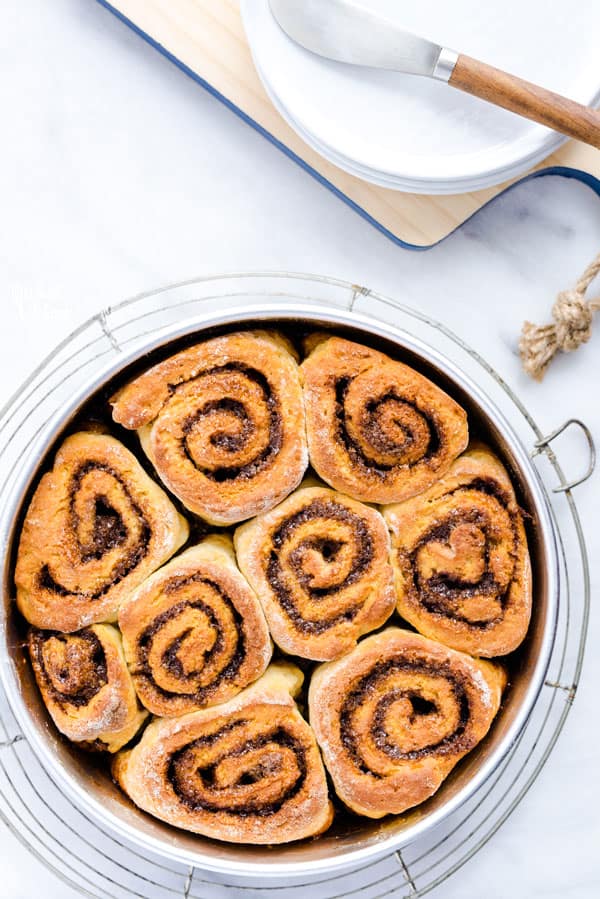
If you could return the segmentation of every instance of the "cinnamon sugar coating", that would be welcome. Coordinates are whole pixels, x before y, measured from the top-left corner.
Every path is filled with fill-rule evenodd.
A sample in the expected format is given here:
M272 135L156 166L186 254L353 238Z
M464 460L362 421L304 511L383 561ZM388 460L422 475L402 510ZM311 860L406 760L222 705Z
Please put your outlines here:
M454 462L447 474L427 491L403 503L386 507L383 512L392 534L392 556L400 615L425 635L463 652L485 657L504 655L516 649L525 638L530 621L532 597L531 567L523 519L508 473L496 456L484 446L476 445Z
M298 367L291 344L276 332L251 331L231 334L206 341L174 355L133 380L112 399L114 421L138 432L143 448L164 484L193 512L214 525L234 524L273 507L299 485L308 464L303 403Z
M20 538L15 574L18 608L30 623L40 628L71 632L93 623L116 620L118 607L125 597L179 548L188 537L188 526L164 492L145 472L133 454L113 437L103 434L80 432L67 438L57 453L53 469L43 476L28 508Z
M118 629L108 625L94 625L72 635L30 629L28 640L29 653L37 683L47 708L58 729L72 741L93 744L93 748L116 752L133 738L148 715L139 706L133 684L126 665Z
M239 566L255 590L262 605L274 640L285 652L310 659L329 660L351 649L361 635L382 625L392 613L395 603L389 554L389 539L383 519L376 510L321 485L302 487L273 510L238 528L234 537Z
M318 343L301 366L304 389L309 450L312 465L323 480L336 489L362 501L377 503L388 503L401 501L426 489L447 471L451 463L468 445L467 414L455 401L425 377L409 367L365 346L337 337L330 337Z
M116 757L112 772L122 788L140 808L173 825L229 843L280 844L323 833L331 823L334 813L328 797L324 768L312 731L299 713L292 697L302 682L302 673L290 664L278 664L270 667L260 680L227 703L172 719L156 719L146 730L140 742L131 750Z
M123 635L124 649L138 695L145 706L155 715L173 716L228 700L263 674L272 656L272 646L266 621L257 597L237 568L231 542L223 536L215 535L186 550L145 581L119 608L119 626Z
M366 638L349 654L317 668L312 677L309 692L309 718L338 795L355 813L374 818L401 813L433 795L456 764L484 738L499 708L506 677L502 668L456 652L414 633L396 628L390 628Z

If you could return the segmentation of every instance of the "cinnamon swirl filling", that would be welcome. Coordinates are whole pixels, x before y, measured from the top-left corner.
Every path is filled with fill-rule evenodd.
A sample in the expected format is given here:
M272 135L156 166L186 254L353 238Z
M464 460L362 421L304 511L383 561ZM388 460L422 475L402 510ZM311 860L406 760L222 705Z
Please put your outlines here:
M361 726L366 718L371 718L368 730L369 744L388 760L415 760L431 755L443 755L458 751L465 752L472 748L466 735L470 712L468 695L463 677L449 666L441 664L433 667L424 660L412 660L399 656L376 664L351 690L340 711L340 731L343 744L357 766L376 777L384 777L385 764L371 769L368 750L364 745L365 734Z
M309 692L310 722L323 752L325 762L340 798L357 813L376 818L390 813L398 814L430 797L457 763L483 739L499 707L506 676L501 668L456 652L411 632L390 628L360 642L354 650L340 659L321 666L314 673Z
M33 630L29 642L30 653L38 678L43 684L43 691L46 698L62 707L69 705L77 707L85 706L107 683L107 665L105 652L101 642L92 630L87 630L71 635Z
M153 673L153 663L165 671L165 682L169 677L178 683L185 684L190 691L187 695L192 695L199 704L216 688L214 682L202 687L198 683L203 666L216 666L218 657L224 653L226 641L224 631L230 629L234 636L225 658L221 658L221 676L227 678L235 676L238 672L245 655L244 634L241 630L242 619L229 599L215 582L197 576L169 585L168 593L186 591L210 594L211 603L201 599L181 601L164 611L141 634L138 641L140 666L136 671L136 676L146 678L154 689L168 697L171 693L159 683ZM215 599L223 606L222 619L218 618L214 609ZM207 640L203 635L207 632L211 633Z
M260 371L241 364L229 363L223 366L199 373L194 379L193 398L221 391L246 396L245 403L231 396L208 399L181 422L180 452L198 471L217 483L243 478L250 479L258 475L281 449L283 434L281 410L267 379ZM173 394L182 387L178 385L171 387Z
M115 439L105 434L79 433L67 438L57 454L53 470L43 476L27 512L19 546L15 576L19 608L28 621L36 626L71 633L90 623L115 619L121 599L164 562L187 539L188 527L162 490L148 477L132 454Z
M304 413L298 369L291 346L279 334L264 332L247 332L210 340L177 354L134 380L113 398L113 418L126 427L137 429L144 449L164 483L192 511L214 524L235 523L274 505L297 486L308 463L304 426Z
M392 531L393 556L400 614L424 634L462 651L486 657L505 654L516 648L524 639L529 623L531 607L531 582L530 565L522 514L506 471L493 454L482 446L471 450L454 463L447 475L428 491L404 503L385 508L384 515Z
M312 464L320 476L334 488L363 501L383 503L402 500L425 489L442 475L467 444L468 432L466 413L459 405L430 381L409 367L367 347L332 336L318 343L301 366L303 376L309 450Z
M274 510L238 529L235 535L235 543L240 567L255 590L263 607L274 640L285 651L308 658L329 659L352 647L360 635L381 625L391 613L395 601L388 558L389 544L383 521L376 511L324 487L314 486L301 489Z
M113 767L113 773L124 791L143 809L169 823L228 842L283 843L321 833L331 823L333 812L328 796L324 767L312 731L300 714L292 698L298 691L302 682L302 673L292 665L282 663L270 667L259 681L228 702L172 719L157 719L146 730L140 742L131 751L120 754Z
M147 714L139 708L133 684L128 672L118 631L110 625L95 625L75 633L65 634L31 628L28 637L29 651L34 674L44 702L58 729L73 741L87 744L88 748L116 752L134 737Z
M95 589L78 591L81 595L91 600L97 600L131 573L140 564L147 554L151 531L143 512L135 502L125 482L118 472L106 465L88 460L75 471L67 488L69 500L69 516L67 525L73 537L74 547L82 566L99 561L114 550L119 550L119 557L101 584L94 584ZM60 582L60 574L55 577L47 564L40 569L39 586L65 597L77 592L72 582L69 587Z
M240 718L223 725L220 729L199 737L175 752L170 758L167 775L175 794L193 811L223 812L244 818L251 816L264 817L278 813L284 805L301 791L305 783L307 772L305 744L282 725L273 727L268 725L269 711L257 709L252 719Z
M361 580L372 563L374 554L373 539L366 520L351 512L348 507L332 500L315 500L285 520L272 536L272 549L267 570L267 578L273 593L277 595L282 607L299 631L309 634L319 634L344 621L353 621L362 606L362 598L347 589ZM301 609L301 599L294 586L324 613L316 618L306 617L306 611ZM334 609L325 610L325 599L335 597ZM331 532L330 521L338 524L335 540L329 536ZM320 563L319 572L315 573L315 565ZM339 596L345 592L347 601Z
M263 673L271 657L271 645L267 625L258 600L237 568L230 543L223 537L213 536L179 556L146 581L120 608L119 617L127 659L140 700L154 714L167 716L179 714L229 699Z
M353 397L352 378L344 377L335 382L336 408L336 417L338 425L338 439L345 447L354 464L362 468L366 474L374 473L384 480L397 466L413 466L419 462L431 460L440 449L441 437L438 430L439 424L426 409L421 409L417 402L411 402L399 395L397 391L386 391L372 398L361 407ZM352 405L359 405L354 411Z

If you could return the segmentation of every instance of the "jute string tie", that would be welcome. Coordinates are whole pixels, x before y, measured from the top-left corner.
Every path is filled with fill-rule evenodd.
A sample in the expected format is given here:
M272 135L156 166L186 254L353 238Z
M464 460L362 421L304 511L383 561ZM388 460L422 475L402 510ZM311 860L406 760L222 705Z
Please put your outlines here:
M600 253L583 273L574 287L561 292L558 296L552 309L553 323L540 326L528 322L524 323L519 344L519 348L524 370L536 380L542 380L553 358L559 351L572 352L591 338L593 314L600 310L600 296L594 299L586 300L586 292L600 271Z

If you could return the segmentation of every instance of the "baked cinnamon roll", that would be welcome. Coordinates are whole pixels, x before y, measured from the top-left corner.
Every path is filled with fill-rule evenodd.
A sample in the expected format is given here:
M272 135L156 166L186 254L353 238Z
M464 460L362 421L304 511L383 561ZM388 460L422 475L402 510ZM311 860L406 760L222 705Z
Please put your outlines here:
M271 508L291 492L300 482L308 463L304 414L298 367L291 344L277 333L254 331L236 333L212 339L178 353L135 379L112 399L114 421L139 432L142 445L164 484L193 512L212 524L226 525L238 522Z
M228 700L263 674L272 656L272 647L267 624L258 599L237 568L230 539L213 535L199 545L185 551L145 581L119 608L119 624L123 637L125 654L140 701L155 715L167 716L177 715Z
M290 664L277 664L270 667L260 680L227 703L172 719L157 719L148 726L141 740L132 750L121 753L113 763L113 774L124 791L140 808L172 825L220 840L234 843L279 844L319 834L329 827L333 815L322 762L312 731L298 711L292 697L300 687L303 674Z
M333 336L318 343L301 366L304 388L308 440L311 463L321 478L336 489L362 501L378 503L399 502L426 489L447 471L453 460L468 446L467 414L458 404L434 384L411 368L365 346Z
M87 744L87 748L117 752L136 735L148 714L139 707L131 678L127 669L118 631L110 625L95 625L73 634L66 634L30 629L28 637L29 652L35 677L46 706L59 731L73 741Z
M531 614L532 591L531 568L523 519L509 476L500 461L485 447L477 446L455 461L446 475L426 492L401 504L386 507L384 514L392 532L393 562L400 614L423 634L464 652L485 657L504 655L516 649L526 636Z
M401 813L432 796L455 765L484 738L498 710L506 676L499 666L471 658L411 632L393 627L365 639L349 654L315 669L309 691L309 717L338 796L356 813L372 818Z
M116 620L118 607L122 600L151 573L168 559L188 538L188 526L162 490L149 478L131 452L113 437L95 433L77 433L67 438L57 453L53 470L43 476L27 511L20 539L15 574L18 607L26 619L36 627L67 632L75 631L91 623Z
M382 625L393 612L395 599L389 555L389 539L383 519L376 510L321 485L302 487L274 509L237 529L234 537L238 564L257 594L262 605L274 640L284 652L310 659L329 660L351 649L361 635Z

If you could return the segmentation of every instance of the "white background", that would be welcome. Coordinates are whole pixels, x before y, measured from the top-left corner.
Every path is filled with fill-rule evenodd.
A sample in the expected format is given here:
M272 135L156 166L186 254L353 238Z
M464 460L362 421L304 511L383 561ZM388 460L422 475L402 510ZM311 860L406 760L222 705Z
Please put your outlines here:
M422 254L404 251L387 240L91 0L13 0L2 4L0 39L0 304L1 403L60 338L99 308L147 289L198 275L237 270L295 270L332 275L366 285L433 313L480 350L516 390L546 431L574 414L586 420L600 441L600 333L575 356L560 358L542 386L530 382L520 371L515 345L522 319L545 320L556 292L574 281L587 262L600 250L600 198L574 180L546 178L522 185L489 206L443 244ZM599 723L597 686L600 682L600 616L595 608L592 617L583 682L563 734L546 768L520 807L491 842L437 894L448 899L483 894L486 898L571 896L586 899L600 892ZM0 824L0 895L14 899L42 894L49 899L70 899L76 895L55 879ZM598 594L599 516L599 475L577 493L593 565L593 593ZM574 439L561 445L561 459L569 472L584 464L581 445Z

